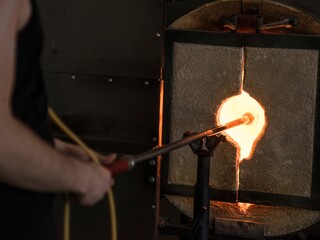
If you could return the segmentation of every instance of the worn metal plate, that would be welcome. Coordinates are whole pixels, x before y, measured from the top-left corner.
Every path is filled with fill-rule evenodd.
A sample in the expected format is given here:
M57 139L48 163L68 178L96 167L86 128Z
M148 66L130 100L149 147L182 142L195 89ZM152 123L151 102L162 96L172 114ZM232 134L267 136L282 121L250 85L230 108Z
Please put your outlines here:
M216 112L222 101L229 96L239 93L240 89L241 53L241 49L234 47L222 47L206 45L182 43L174 43L172 55L173 61L171 78L166 79L171 85L170 140L180 139L183 133L189 130L194 131L202 131L213 127L216 122ZM212 187L220 189L235 190L236 172L235 160L236 150L228 143L221 143L215 151L215 156L212 162L210 182ZM169 172L169 182L173 184L193 185L195 183L196 167L196 157L188 147L170 153Z
M244 90L247 92L264 106L266 112L267 126L265 133L261 140L258 144L254 155L251 160L242 162L240 169L240 190L246 190L260 192L264 192L307 197L311 196L314 150L314 142L317 81L318 81L318 61L319 57L318 50L287 49L265 48L246 48L246 78L244 82Z
M60 72L70 72L85 73L109 75L144 78L159 78L160 64L160 48L161 38L156 36L156 33L161 33L162 27L162 0L143 0L137 1L125 0L120 2L115 0L102 1L98 0L83 1L75 0L49 0L47 1L39 1L40 10L41 10L46 40L43 62L45 71Z
M121 152L126 152L126 145L133 144L139 149L143 148L146 149L156 145L158 131L159 93L159 81L150 79L137 79L117 78L109 79L102 76L90 75L76 75L52 73L44 73L49 97L49 101L52 106L68 125L81 137L96 142L116 143L122 147Z

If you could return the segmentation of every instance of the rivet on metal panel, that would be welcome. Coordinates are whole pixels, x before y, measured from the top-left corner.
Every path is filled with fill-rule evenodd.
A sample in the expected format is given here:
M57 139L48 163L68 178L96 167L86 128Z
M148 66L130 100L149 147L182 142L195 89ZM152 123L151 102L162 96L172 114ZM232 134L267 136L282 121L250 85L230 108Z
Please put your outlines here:
M110 83L114 82L113 81L113 79L112 78L108 78L107 82Z
M144 81L144 85L147 86L149 85L149 82L148 81Z
M161 37L161 34L160 33L156 33L156 37Z
M151 208L154 209L157 207L155 205L151 205Z
M151 183L155 182L155 178L152 176L149 177L149 182Z
M155 160L150 160L149 163L151 166L155 166L156 163Z
M75 74L74 76L73 74L71 77L72 80L75 80L76 78Z

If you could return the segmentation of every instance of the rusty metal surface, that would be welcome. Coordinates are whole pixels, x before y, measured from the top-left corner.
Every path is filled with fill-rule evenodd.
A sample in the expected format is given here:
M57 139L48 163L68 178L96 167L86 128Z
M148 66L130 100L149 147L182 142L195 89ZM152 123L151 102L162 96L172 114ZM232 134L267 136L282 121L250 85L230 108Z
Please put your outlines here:
M258 145L252 159L248 161L243 161L240 167L240 189L254 191L309 197L311 193L313 160L314 154L314 136L316 95L318 76L318 63L319 55L317 50L306 50L263 48L246 48L246 78L244 82L244 90L261 103L265 109L268 124L264 135Z
M195 44L175 43L173 53L174 60L172 82L171 123L170 140L176 140L181 138L183 133L189 130L194 131L201 131L213 127L216 121L215 114L223 99L240 92L240 72L241 66L240 62L241 48L207 46ZM235 190L235 160L236 150L228 143L221 143L217 148L215 152L215 157L212 161L211 176L210 182L213 188ZM169 182L175 184L193 185L195 181L196 163L196 157L188 147L186 147L170 153Z

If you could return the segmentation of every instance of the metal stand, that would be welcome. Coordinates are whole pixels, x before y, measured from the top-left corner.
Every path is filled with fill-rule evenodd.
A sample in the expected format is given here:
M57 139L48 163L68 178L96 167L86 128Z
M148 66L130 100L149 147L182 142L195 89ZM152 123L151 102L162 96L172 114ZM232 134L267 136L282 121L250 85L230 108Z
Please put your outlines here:
M209 182L210 176L210 159L213 155L213 152L219 143L221 141L225 139L225 137L221 135L214 135L216 136L206 137L195 141L189 145L198 158L197 169L197 177L194 192L194 209L192 227L185 220L183 224L177 225L170 224L168 221L164 220L159 223L159 230L160 234L165 234L175 236L179 236L184 240L193 240L226 239L264 239L264 224L253 222L230 219L219 218L215 218L214 232L209 230L210 208L210 186ZM195 133L188 132L183 135L188 138L197 136L197 134Z
M201 139L196 142L190 144L192 151L198 156L197 171L197 178L195 186L194 195L194 210L193 217L194 215L193 226L192 230L188 235L187 239L202 240L209 240L209 224L210 202L210 186L209 182L210 174L210 159L213 155L213 151L221 140L222 136L212 136L214 137L205 138ZM186 134L191 135L190 132Z

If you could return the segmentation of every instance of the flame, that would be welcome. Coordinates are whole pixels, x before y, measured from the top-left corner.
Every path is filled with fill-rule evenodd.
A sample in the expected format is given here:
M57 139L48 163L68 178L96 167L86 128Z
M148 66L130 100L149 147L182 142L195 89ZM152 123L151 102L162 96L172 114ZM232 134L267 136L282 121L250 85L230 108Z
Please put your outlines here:
M240 163L244 159L250 159L254 152L255 147L257 143L260 139L264 132L266 124L265 112L262 106L253 98L246 92L242 91L240 95L233 96L225 100L221 105L218 111L218 118L217 116L218 125L226 123L238 118L241 118L245 113L249 112L254 116L254 120L249 124L240 126L230 129L224 131L227 136L227 140L234 144L237 148L238 152L238 158Z

